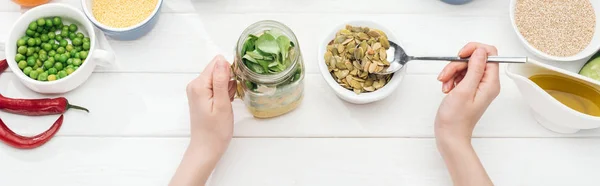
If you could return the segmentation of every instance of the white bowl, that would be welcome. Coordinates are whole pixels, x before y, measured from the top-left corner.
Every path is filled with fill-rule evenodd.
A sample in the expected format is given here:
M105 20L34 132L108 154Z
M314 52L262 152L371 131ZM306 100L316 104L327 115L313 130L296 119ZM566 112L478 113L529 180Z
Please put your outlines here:
M110 61L115 58L113 54L103 50L96 49L97 42L97 38L95 34L93 25L82 12L71 6L57 3L52 3L39 6L32 9L23 14L16 22L13 26L9 34L5 44L5 52L10 68L25 86L39 93L55 94L56 93L64 93L75 89L86 81L96 66L98 61ZM29 24L33 21L43 17L50 17L57 16L61 17L64 23L73 23L77 24L81 32L90 38L91 43L88 57L78 69L66 77L55 81L47 82L38 81L30 78L22 72L15 60L17 49L16 44L18 39L24 36Z
M510 17L513 28L520 40L525 46L526 49L535 55L539 57L547 60L568 62L581 60L588 58L596 53L600 48L600 1L596 0L591 0L592 5L595 11L596 19L595 33L590 43L584 50L573 56L565 57L552 56L537 49L530 44L523 36L520 32L515 22L515 12L516 4L517 0L510 0Z
M371 21L351 21L336 26L332 28L328 35L324 37L322 42L319 47L318 58L319 68L324 79L340 98L348 102L356 104L365 104L381 100L392 94L398 86L406 72L407 67L405 66L399 71L395 73L389 82L382 88L373 92L357 94L350 90L344 88L336 82L329 72L326 64L324 60L324 56L328 43L334 38L336 33L347 25L368 27L378 29L384 32L389 37L387 38L401 46L402 45L392 31L379 24ZM393 56L388 50L388 61Z

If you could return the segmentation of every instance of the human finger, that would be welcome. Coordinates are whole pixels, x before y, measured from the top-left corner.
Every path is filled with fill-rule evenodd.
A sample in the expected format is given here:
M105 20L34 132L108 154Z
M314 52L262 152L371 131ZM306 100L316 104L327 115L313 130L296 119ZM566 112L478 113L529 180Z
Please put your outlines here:
M230 67L229 63L225 60L223 56L217 56L212 79L213 94L214 108L218 111L223 111L231 108L231 103L229 94L230 72Z
M467 92L471 92L474 94L478 87L483 77L485 71L487 60L487 54L484 49L478 48L472 54L468 63L468 69L465 76L461 82L461 83L456 86L457 89L462 89Z

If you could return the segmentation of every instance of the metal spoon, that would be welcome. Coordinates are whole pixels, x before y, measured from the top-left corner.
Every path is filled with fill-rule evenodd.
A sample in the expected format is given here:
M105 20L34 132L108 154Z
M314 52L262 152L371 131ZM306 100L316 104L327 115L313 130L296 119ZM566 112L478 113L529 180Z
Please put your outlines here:
M422 57L408 56L405 52L402 47L395 43L389 40L390 48L394 49L394 59L390 62L390 66L382 71L375 74L385 75L394 73L400 70L408 62L412 60L424 60L445 61L449 61L468 62L470 58L450 57ZM528 57L506 57L488 56L488 62L505 63L526 63Z

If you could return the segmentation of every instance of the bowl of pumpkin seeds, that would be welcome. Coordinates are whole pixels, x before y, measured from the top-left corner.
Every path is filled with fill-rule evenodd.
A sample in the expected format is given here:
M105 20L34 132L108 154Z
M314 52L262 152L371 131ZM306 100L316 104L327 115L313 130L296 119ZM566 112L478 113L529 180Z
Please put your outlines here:
M406 66L402 69L394 74L386 75L379 75L376 73L382 71L388 67L393 58L393 49L390 50L389 40L401 45L391 31L379 24L371 21L351 21L334 27L329 34L325 36L318 52L319 56L319 68L323 77L328 84L334 91L338 97L348 102L356 104L365 104L381 100L392 94L398 86L406 72Z

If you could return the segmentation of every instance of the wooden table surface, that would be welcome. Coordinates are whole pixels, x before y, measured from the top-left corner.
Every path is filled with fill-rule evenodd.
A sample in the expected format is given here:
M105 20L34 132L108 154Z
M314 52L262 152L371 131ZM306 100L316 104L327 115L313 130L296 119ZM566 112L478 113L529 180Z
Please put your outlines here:
M397 35L409 53L416 55L454 55L470 40L498 46L500 56L529 56L512 29L508 13L509 0L476 0L464 6L447 5L437 0L252 0L165 0L159 22L153 31L143 38L133 41L108 40L117 55L116 66L98 69L83 86L64 95L73 103L87 106L92 112L88 114L75 111L68 112L62 129L53 140L41 148L23 151L0 144L0 186L58 185L64 186L149 185L167 185L189 142L189 120L185 86L198 74L215 54L224 54L231 60L234 46L243 29L258 20L271 19L283 22L293 30L299 39L307 68L305 100L295 111L278 118L263 120L254 119L246 110L241 101L234 101L235 131L231 146L215 171L209 185L216 186L328 186L399 185L432 186L451 185L451 181L435 145L433 122L437 108L444 95L436 78L446 62L417 62L409 64L407 74L394 94L382 101L366 105L353 105L338 99L322 78L317 65L317 48L332 26L351 20L372 20L387 26ZM600 130L588 130L569 135L553 133L537 124L513 82L503 72L501 76L502 92L483 117L474 132L473 145L496 185L538 185L542 186L585 185L600 185ZM31 118L0 112L0 117L16 132L31 136L47 129L57 116ZM25 88L11 71L0 74L0 93L10 97L46 97ZM24 10L7 0L0 1L0 38L5 39L13 24ZM80 0L54 0L53 3L68 3L80 9Z

